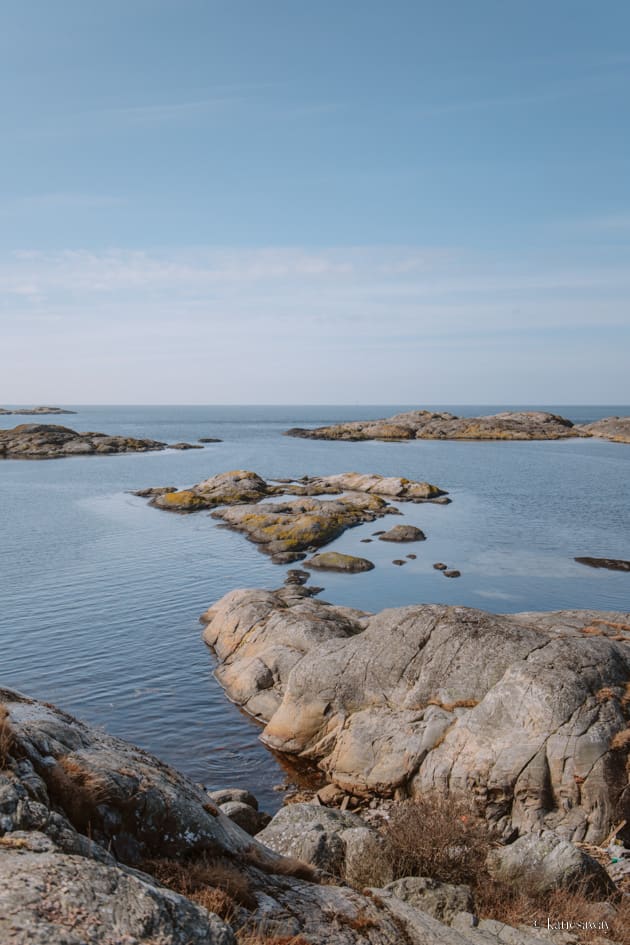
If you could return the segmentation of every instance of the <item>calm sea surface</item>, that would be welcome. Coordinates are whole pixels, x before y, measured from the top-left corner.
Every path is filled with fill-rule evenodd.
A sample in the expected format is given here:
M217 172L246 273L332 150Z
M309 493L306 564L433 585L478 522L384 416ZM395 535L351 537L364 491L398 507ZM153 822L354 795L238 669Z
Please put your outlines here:
M0 417L2 428L31 420L62 423L77 429L150 437L170 442L216 436L224 441L197 451L61 459L52 461L0 461L0 646L3 683L60 706L154 752L210 787L237 785L252 789L270 810L279 805L271 786L285 777L279 763L258 743L258 727L227 701L212 676L213 658L200 639L199 613L233 587L280 587L287 569L274 565L240 535L222 529L205 513L182 516L159 512L128 491L155 485L185 486L222 471L241 467L271 478L356 470L428 480L448 490L454 502L446 506L400 504L406 521L420 525L429 540L409 548L418 558L399 568L390 563L402 550L383 543L359 544L376 528L372 523L348 531L329 547L371 557L377 569L358 575L317 575L325 599L372 610L419 602L463 604L501 612L571 608L630 610L630 574L588 569L572 561L576 554L630 559L630 446L589 439L539 443L492 442L328 443L282 437L286 428L385 416L407 407L377 407L77 407L77 416L40 418ZM579 422L630 412L630 406L549 408ZM460 579L449 581L431 567L438 560L462 571ZM450 407L455 414L476 415L505 407Z

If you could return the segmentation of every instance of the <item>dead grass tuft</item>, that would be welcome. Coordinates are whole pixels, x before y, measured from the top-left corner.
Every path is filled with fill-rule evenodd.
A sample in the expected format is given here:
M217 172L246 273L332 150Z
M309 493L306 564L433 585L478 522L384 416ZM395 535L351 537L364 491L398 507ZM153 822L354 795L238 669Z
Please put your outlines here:
M47 786L52 799L62 807L74 827L81 831L87 830L95 819L100 819L97 810L98 806L113 801L112 787L106 778L84 767L77 759L70 756L62 756L57 759L57 764L46 772Z
M445 703L436 698L428 700L427 706L436 706L441 708L448 712L452 712L455 708L475 708L478 704L478 700L471 699L459 700L449 703Z
M617 751L625 751L630 750L630 727L616 733L613 737L610 743L610 749Z
M471 803L449 801L438 795L428 794L415 799L403 802L393 809L385 838L395 875L400 876L419 875L430 876L443 882L456 883L471 883L485 864L485 860L492 844L485 823L479 818Z
M333 922L342 927L346 927L358 932L364 932L378 926L378 922L373 918L361 912L355 916L349 916L344 913L336 912L330 917Z
M299 934L297 935L282 935L270 934L261 929L257 930L242 928L235 933L237 945L312 945L312 943Z
M596 700L600 703L604 703L618 698L618 694L611 687L607 686L600 689L596 694Z
M154 876L163 885L201 905L229 921L235 916L238 906L242 906L250 911L256 910L257 904L256 899L246 876L234 865L227 860L214 858L205 853L193 859L180 861L166 858L147 860L142 865L142 869Z
M303 861L291 856L273 857L266 856L256 847L252 846L244 853L243 860L250 865L255 867L268 874L289 876L311 882L319 882L319 875L317 870Z

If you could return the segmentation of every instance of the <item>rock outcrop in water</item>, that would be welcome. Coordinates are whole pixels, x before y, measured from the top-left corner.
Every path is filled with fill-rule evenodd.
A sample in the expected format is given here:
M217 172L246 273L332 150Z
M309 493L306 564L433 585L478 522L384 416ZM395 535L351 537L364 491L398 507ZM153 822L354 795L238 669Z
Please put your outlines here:
M38 406L40 407L9 409L0 408L0 416L9 415L53 415L76 414L76 411L56 407L44 406Z
M166 449L166 444L149 439L141 439L90 432L78 432L66 427L53 424L22 424L12 429L0 430L0 458L47 459L81 455L141 452Z
M504 412L495 415L472 418L462 418L447 412L433 412L425 410L414 410L384 419L372 421L354 421L313 429L295 428L287 431L287 435L312 439L345 440L353 441L364 440L458 439L471 440L546 440L587 435L566 418L542 411Z
M630 443L630 417L619 417L615 416L602 419L589 424L583 425L579 428L584 432L594 437L602 438L621 443Z
M232 700L265 722L262 739L269 747L316 762L330 780L352 794L413 795L436 789L447 796L475 795L487 818L506 834L547 826L568 839L599 842L614 820L630 819L630 789L627 772L630 730L630 615L575 611L495 615L471 608L424 605L396 608L370 615L305 597L300 587L276 591L240 590L229 593L203 615L205 639L220 660L215 675Z
M209 510L228 527L243 533L263 552L271 555L276 563L285 563L305 557L305 553L327 544L349 528L387 514L395 514L399 511L386 500L394 498L398 501L415 503L430 502L445 504L450 501L445 491L432 484L395 477L349 473L325 477L304 477L299 480L267 481L252 471L236 470L218 474L184 490L177 490L172 487L155 487L135 491L136 495L150 499L150 504L160 509L182 513ZM340 496L332 500L322 500L315 497L325 495ZM281 497L289 497L283 502L262 500Z

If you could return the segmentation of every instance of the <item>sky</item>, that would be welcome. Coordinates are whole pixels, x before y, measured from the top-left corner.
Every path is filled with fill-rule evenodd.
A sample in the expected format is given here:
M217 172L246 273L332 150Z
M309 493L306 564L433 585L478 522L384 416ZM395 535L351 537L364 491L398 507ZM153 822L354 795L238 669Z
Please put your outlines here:
M475 404L629 404L630 396L630 4L623 0L225 0L19 0L0 11L0 404L159 404L284 403Z

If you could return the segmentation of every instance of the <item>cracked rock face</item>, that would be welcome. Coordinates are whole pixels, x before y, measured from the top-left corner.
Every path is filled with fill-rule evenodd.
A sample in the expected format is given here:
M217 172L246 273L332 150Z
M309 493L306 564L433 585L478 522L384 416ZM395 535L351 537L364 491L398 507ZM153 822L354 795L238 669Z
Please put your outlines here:
M630 615L575 611L497 615L469 608L425 605L396 608L370 615L306 598L286 588L277 592L239 590L227 595L204 615L206 642L214 648L220 663L215 674L232 699L267 724L261 737L271 748L315 761L331 780L349 793L412 794L435 790L445 795L473 794L489 820L506 833L549 827L567 839L599 842L613 823L630 817L630 791L626 767L629 741L624 735L630 722L630 633L618 629L630 623Z

